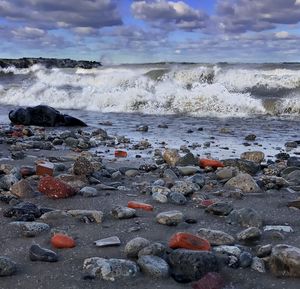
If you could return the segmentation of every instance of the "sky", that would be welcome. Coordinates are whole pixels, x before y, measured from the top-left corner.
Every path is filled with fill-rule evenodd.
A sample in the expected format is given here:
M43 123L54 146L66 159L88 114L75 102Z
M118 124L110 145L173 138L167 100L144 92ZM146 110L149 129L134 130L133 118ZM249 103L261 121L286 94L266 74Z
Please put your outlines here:
M295 62L300 61L300 0L159 0L0 0L0 58L36 57L48 57L82 59L101 61L105 64L156 62L165 61L194 62Z

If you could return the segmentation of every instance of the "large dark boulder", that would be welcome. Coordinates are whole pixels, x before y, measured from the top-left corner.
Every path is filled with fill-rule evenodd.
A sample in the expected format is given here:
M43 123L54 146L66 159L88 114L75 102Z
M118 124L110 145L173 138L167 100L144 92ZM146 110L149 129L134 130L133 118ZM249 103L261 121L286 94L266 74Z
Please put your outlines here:
M13 110L9 112L9 118L13 124L24 125L32 125L49 127L60 126L88 126L84 122L78 119L71 116L65 114L61 114L60 112L53 108L45 105L39 105L39 106L24 108L20 108Z

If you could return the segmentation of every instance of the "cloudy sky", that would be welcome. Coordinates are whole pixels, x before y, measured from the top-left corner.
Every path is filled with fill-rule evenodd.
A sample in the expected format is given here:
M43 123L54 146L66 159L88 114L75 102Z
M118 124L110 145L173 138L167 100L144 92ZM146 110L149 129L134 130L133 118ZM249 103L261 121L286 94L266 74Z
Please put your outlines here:
M300 61L300 0L160 0L0 0L0 57L21 57L25 56L60 57L65 57L77 59L100 60L106 63L119 63L173 61L214 62L224 61L237 62L267 62Z

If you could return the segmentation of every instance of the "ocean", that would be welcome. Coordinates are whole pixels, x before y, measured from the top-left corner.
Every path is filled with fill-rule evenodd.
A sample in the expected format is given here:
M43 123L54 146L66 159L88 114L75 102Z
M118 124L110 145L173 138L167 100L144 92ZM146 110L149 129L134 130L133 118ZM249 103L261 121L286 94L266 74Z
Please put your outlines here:
M35 65L27 69L18 69L11 67L0 70L0 123L8 123L7 113L11 108L46 104L81 118L92 126L99 127L103 121L110 121L114 125L105 127L110 133L128 136L137 142L145 138L158 145L164 140L169 146L177 147L181 145L191 146L196 143L212 142L205 152L220 157L232 157L244 150L259 149L265 150L267 155L273 156L276 152L285 150L284 142L300 140L299 132L300 116L300 63L266 64L188 64L162 63L152 64L105 66L88 70L82 69L47 69L40 65ZM243 139L249 133L255 133L258 137L258 143L246 148ZM134 128L140 124L149 124L149 132L143 135ZM163 123L170 127L166 130L157 127ZM298 154L297 150L290 152Z

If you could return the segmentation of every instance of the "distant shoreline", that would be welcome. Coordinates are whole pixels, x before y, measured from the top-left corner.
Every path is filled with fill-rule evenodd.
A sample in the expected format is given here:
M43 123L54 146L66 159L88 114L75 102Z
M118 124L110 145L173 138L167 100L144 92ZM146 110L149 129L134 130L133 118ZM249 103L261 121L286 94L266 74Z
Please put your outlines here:
M20 69L24 68L28 68L36 64L40 64L45 66L47 68L80 68L89 69L96 68L101 66L103 65L99 62L94 61L78 60L67 59L45 58L28 58L24 57L26 58L12 59L0 59L0 68L5 68L13 66Z

